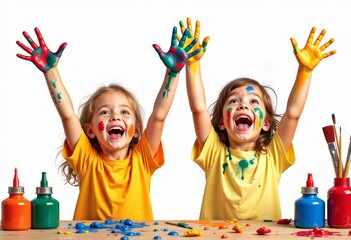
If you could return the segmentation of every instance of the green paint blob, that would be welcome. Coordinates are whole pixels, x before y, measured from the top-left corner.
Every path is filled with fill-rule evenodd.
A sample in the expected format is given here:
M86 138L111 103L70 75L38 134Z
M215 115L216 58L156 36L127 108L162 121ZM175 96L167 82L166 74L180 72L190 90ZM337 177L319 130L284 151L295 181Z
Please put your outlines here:
M246 159L242 159L244 160L239 161L239 167L241 168L242 174L241 179L244 180L244 171L247 167L248 169L249 163Z
M55 81L51 81L51 84L53 88L56 88L57 86Z
M255 121L258 122L258 126L261 127L263 119L263 113L261 109L259 108L254 108L255 113L258 115L259 115L259 121Z
M62 93L61 92L57 94L57 99L59 103L62 99Z
M222 166L223 170L223 176L225 173L225 171L228 166L228 163L224 163Z

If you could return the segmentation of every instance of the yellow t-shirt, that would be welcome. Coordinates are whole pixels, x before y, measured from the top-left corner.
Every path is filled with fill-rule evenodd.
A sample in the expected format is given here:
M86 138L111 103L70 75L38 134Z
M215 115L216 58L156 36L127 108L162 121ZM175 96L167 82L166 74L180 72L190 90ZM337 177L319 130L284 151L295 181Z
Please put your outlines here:
M206 182L200 216L200 219L206 219L213 220L237 218L238 219L252 219L263 220L265 219L276 220L281 218L281 212L278 188L281 174L296 161L292 145L286 153L278 133L274 135L270 143L267 147L267 153L259 155L254 151L239 151L228 147L220 141L217 134L213 128L201 152L196 141L193 147L191 157L204 171L206 175Z
M116 220L129 218L133 220L153 220L153 215L150 197L150 187L151 177L156 169L160 168L164 163L164 158L162 142L155 156L153 157L145 134L143 134L140 140L134 148L130 150L129 155L125 160L114 160L106 158L102 153L98 153L91 145L83 130L72 154L66 142L65 142L62 155L78 175L79 192L73 220L105 220L107 219Z

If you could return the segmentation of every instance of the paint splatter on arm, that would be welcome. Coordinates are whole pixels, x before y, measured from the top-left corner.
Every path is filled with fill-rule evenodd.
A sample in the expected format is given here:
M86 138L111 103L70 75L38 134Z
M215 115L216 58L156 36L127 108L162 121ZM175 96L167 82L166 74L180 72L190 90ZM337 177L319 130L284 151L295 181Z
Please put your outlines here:
M30 55L29 56L18 54L16 55L21 59L32 62L38 69L44 73L49 92L61 119L65 132L67 142L72 150L81 134L81 128L79 120L75 113L70 97L61 79L57 66L64 50L68 43L62 43L55 53L50 51L45 42L39 29L34 28L39 44L39 45L30 37L28 33L24 31L23 35L31 46L29 47L18 41L15 43Z

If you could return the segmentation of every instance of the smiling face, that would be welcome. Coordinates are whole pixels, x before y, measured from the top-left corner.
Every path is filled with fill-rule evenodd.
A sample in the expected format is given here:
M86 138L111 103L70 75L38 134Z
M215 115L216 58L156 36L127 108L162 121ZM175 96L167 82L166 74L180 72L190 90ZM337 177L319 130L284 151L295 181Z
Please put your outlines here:
M251 85L245 85L234 89L229 94L223 105L222 112L223 120L219 127L222 130L226 130L229 140L230 146L235 149L250 150L254 150L257 138L258 138L262 130L267 131L271 125L265 119L266 111L261 90L257 86Z
M138 138L139 134L138 128L136 125L136 117L131 105L130 99L126 97L126 95L120 92L107 92L98 97L93 107L93 114L90 123L86 124L86 132L89 138L97 138L103 153L108 157L114 159L126 159L128 152L130 143L133 137Z

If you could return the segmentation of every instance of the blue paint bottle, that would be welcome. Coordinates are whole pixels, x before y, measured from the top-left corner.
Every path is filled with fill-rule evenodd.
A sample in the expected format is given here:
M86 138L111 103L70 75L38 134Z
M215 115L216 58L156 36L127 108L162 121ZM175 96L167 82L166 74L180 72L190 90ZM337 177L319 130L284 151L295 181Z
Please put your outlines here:
M301 187L301 192L303 196L295 201L295 214L294 223L296 227L301 228L311 228L317 227L321 228L325 226L325 202L317 197L318 192L318 188L314 186L313 178L311 173L308 173L308 175L306 183L306 187Z

